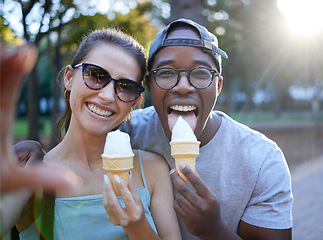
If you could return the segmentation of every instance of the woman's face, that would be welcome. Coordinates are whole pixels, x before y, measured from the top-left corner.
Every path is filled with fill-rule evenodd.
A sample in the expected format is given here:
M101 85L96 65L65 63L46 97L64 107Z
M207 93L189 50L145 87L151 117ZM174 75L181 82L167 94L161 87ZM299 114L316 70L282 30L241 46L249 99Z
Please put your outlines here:
M123 102L117 97L114 91L114 82L112 81L102 89L94 90L87 87L84 83L82 75L82 67L79 67L74 70L69 65L66 69L64 79L66 89L71 91L69 103L72 111L72 115L71 119L70 128L74 126L78 126L85 131L94 135L104 135L120 124L131 110L131 107L136 104L136 100L132 102ZM87 63L94 64L103 68L108 71L112 78L117 79L125 78L135 81L139 83L141 74L139 65L133 56L120 47L106 44L101 44L92 49L82 63Z

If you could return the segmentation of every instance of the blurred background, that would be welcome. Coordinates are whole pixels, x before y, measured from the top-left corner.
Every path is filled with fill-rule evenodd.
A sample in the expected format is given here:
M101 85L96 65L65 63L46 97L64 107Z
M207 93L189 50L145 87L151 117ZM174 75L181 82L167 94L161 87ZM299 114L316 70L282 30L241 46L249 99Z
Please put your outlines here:
M319 0L171 0L117 0L82 0L26 1L2 0L0 4L0 24L1 42L12 47L29 42L34 43L39 48L39 58L36 66L23 85L17 109L17 118L14 130L16 140L31 139L41 141L47 150L56 145L57 140L52 129L57 117L64 109L61 84L57 77L61 69L69 63L82 37L91 30L111 26L115 26L132 35L145 47L148 54L149 45L158 31L169 22L180 17L190 18L205 26L218 36L221 48L228 53L229 59L223 61L224 88L215 107L229 114L235 119L261 131L275 140L284 151L290 167L297 163L323 155L323 126L323 18L321 13L323 9L323 1ZM151 104L149 94L146 92L145 107Z
M0 0L0 25L1 43L11 47L30 42L38 46L39 54L37 65L25 81L22 87L17 109L17 116L14 128L15 140L32 139L40 141L47 151L58 143L55 134L52 130L57 117L64 109L61 85L57 77L61 69L69 63L83 35L94 29L115 26L132 35L145 47L148 55L149 45L158 31L171 21L180 17L190 18L203 25L218 36L220 47L228 53L229 58L223 61L224 88L218 100L216 108L227 113L235 119L263 133L277 142L282 149L292 171L302 164L323 157L323 0L163 0L52 0L24 1ZM148 92L146 93L145 106L151 105Z

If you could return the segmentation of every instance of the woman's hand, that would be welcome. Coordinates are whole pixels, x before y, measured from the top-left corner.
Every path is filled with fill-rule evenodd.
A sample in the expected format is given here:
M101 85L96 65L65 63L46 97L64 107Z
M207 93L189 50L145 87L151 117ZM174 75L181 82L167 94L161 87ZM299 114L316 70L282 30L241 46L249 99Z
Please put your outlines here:
M103 198L103 203L106 210L108 219L115 225L118 225L122 227L128 235L130 239L158 239L156 234L150 225L146 218L143 205L141 199L139 195L131 185L131 175L129 178L129 186L127 187L123 180L116 175L114 176L114 180L117 186L123 200L125 207L120 204L110 181L107 175L104 175Z
M72 173L68 172L61 168L57 168L57 171L40 165L33 166L29 168L23 168L19 166L17 157L13 152L11 147L13 143L12 128L14 120L14 115L16 107L16 101L19 95L19 91L23 79L33 68L37 58L37 48L31 45L27 45L13 49L9 52L7 48L0 45L0 78L1 82L0 103L0 112L1 146L0 165L1 193L4 193L15 190L25 188L36 190L42 187L47 189L64 188L75 186L74 178ZM42 156L39 157L41 163Z
M124 182L119 176L115 175L114 180L118 188L123 200L125 204L125 207L122 207L118 200L110 180L106 174L104 177L103 202L104 206L107 212L108 217L114 225L119 225L124 228L128 228L134 225L144 218L145 218L143 206L140 198L137 192L132 188L130 184L129 189Z

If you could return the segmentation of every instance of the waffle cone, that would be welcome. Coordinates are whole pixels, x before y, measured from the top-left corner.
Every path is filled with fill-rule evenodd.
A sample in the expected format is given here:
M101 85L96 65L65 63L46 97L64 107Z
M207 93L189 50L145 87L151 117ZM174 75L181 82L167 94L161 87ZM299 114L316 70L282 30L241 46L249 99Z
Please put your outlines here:
M122 170L120 171L106 171L110 181L111 181L113 188L116 194L116 196L121 196L121 195L118 189L114 180L114 175L118 175L125 183L127 186L129 182L129 171L131 170Z
M114 175L118 175L125 183L127 186L129 182L129 172L133 167L133 156L129 157L119 158L110 158L102 156L103 162L103 168L106 172L117 196L121 195L118 189L114 180Z
M176 142L172 141L171 143L170 141L171 149L171 154L172 156L175 160L176 169L178 173L184 180L184 181L188 181L188 180L182 173L178 167L180 163L186 163L194 172L195 170L195 160L196 158L199 154L199 146L200 142L199 141L189 142Z

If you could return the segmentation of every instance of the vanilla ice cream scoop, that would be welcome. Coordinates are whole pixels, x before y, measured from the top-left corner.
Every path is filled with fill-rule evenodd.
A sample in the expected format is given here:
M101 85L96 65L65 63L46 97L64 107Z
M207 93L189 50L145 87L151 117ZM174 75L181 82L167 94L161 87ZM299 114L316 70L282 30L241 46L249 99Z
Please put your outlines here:
M197 139L190 125L180 116L177 120L173 128L172 132L171 143L170 141L171 149L171 154L175 161L176 168L179 175L186 181L188 180L179 169L179 165L182 163L186 163L191 169L195 171L195 160L199 153L199 147L200 143Z
M173 128L172 133L171 140L172 142L185 141L197 141L196 137L190 125L180 116L177 120Z
M130 142L130 138L128 134L120 131L121 130L115 130L117 131L112 131L107 134L104 150L102 157L116 158L120 158L125 157L134 156L134 154L132 150Z
M133 160L134 154L131 147L129 134L117 130L108 133L105 144L104 151L102 155L103 164L103 168L106 172L111 182L115 192L117 196L121 195L115 182L114 177L117 174L123 181L127 186L129 182L129 172L133 167Z

